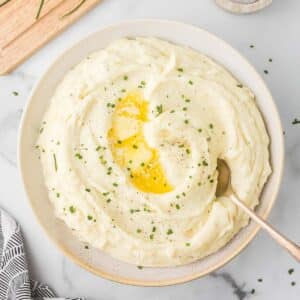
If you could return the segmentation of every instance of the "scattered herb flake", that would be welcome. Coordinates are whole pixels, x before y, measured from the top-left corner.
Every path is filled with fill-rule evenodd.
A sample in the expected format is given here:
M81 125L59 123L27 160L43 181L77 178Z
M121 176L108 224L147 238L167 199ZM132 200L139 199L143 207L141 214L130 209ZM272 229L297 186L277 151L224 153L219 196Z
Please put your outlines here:
M76 12L86 1L87 0L82 0L79 4L72 9L61 17L62 18L68 17L69 16Z
M87 218L89 220L93 220L93 217L90 215L88 215Z
M251 43L250 48L254 48L254 45L252 44Z
M91 190L88 188L85 189L86 192L90 192Z
M193 81L191 80L190 80L187 82L191 85L193 85Z
M180 205L179 204L175 204L177 205L175 206L178 211L180 209Z
M169 235L173 234L173 230L172 229L168 229L167 231L167 235Z
M76 212L76 208L74 206L70 206L69 209L69 210L72 214Z
M80 153L76 153L75 156L76 157L81 160L83 158L81 154Z
M13 94L14 96L18 96L19 94L17 91L13 91Z
M6 4L12 0L7 0L5 1L1 3L0 2L0 7L4 6Z
M57 155L53 154L54 166L56 172L58 170L57 159L56 161L56 156Z
M160 115L160 113L161 115L163 111L163 107L161 103L160 105L156 106L156 109L157 113L156 117Z
M118 184L114 182L113 185L114 187L118 187Z
M35 18L36 20L39 19L42 9L44 5L45 0L44 2L44 0L40 0L40 2L38 10Z
M143 270L143 266L138 265L137 268L141 270L142 268Z
M300 124L300 119L296 118L294 118L294 120L292 122L293 125Z
M183 72L184 71L183 68L177 68L178 73L179 72Z
M251 292L251 294L254 294L255 293L255 289L252 289Z
M292 269L291 267L288 271L288 274L291 275L294 271L293 267Z
M85 249L89 249L89 248L86 244L84 247Z
M188 242L185 244L188 248L190 245L190 243Z
M128 76L126 74L123 78L124 80L128 80Z
M260 278L256 281L261 282L264 280L261 278Z
M264 70L264 73L267 74L269 73L268 70Z
M240 84L235 85L239 88L243 88L243 86L244 85Z
M295 286L296 284L295 280L294 282L293 280L291 283L291 286Z
M136 231L137 233L141 233L142 231L139 227Z

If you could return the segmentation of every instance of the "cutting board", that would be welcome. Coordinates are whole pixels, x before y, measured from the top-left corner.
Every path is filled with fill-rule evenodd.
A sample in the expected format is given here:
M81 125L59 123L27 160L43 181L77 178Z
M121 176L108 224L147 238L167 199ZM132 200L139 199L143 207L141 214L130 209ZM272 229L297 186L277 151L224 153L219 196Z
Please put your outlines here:
M6 74L10 72L51 39L54 37L101 1L102 0L0 0L0 75Z

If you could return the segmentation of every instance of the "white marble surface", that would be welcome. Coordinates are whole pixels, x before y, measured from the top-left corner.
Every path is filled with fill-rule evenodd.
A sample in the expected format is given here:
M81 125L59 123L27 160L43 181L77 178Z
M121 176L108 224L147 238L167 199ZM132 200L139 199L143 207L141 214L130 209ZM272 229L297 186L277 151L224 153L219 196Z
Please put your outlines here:
M24 64L11 74L0 78L0 177L2 184L0 191L0 206L6 209L21 223L26 241L26 245L30 263L32 277L49 284L60 296L85 296L88 300L105 299L109 300L120 299L159 299L163 300L172 299L250 299L295 300L300 299L300 266L262 231L244 252L213 275L181 285L159 288L145 288L122 285L99 278L80 268L62 255L44 234L36 221L24 195L17 168L16 153L18 127L23 107L33 86L55 57L78 40L108 24L126 19L143 18L156 18L173 19L195 24L216 34L231 44L247 57L265 79L276 101L282 120L285 132L286 156L285 172L280 193L269 220L293 239L300 242L300 203L299 194L300 172L300 124L292 126L292 121L295 117L300 118L300 2L296 0L275 1L270 7L256 14L239 16L230 14L217 7L212 0L151 0L104 0L98 7L45 47ZM296 269L292 275L287 274L290 267ZM13 91L17 91L20 95L14 96ZM292 281L296 282L296 286L291 286ZM264 74L264 70L268 70L270 74ZM263 282L258 282L257 278L262 278ZM270 64L269 58L274 59ZM255 293L250 292L254 287ZM252 43L255 47L249 48Z

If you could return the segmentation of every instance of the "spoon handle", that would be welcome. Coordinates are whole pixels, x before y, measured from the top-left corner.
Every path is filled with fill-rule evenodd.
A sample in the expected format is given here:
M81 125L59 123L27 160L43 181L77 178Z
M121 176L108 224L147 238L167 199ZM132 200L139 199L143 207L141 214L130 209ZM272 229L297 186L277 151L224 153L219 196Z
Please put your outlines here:
M265 221L260 217L252 210L246 206L243 202L239 200L236 196L232 195L231 200L245 212L257 223L264 229L284 248L299 262L300 262L300 247L280 233L275 229L267 222Z

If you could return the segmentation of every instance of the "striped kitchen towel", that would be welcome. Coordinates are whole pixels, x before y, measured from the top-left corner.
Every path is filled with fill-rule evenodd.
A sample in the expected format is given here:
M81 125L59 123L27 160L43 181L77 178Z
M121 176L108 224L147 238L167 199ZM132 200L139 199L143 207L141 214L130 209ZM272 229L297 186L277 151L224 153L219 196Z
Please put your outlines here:
M0 209L0 300L32 300L30 299L38 300L47 299L72 300L69 298L55 298L55 295L51 289L46 285L30 279L22 235L19 224L8 214L4 210ZM73 298L73 300L82 300L84 298Z

